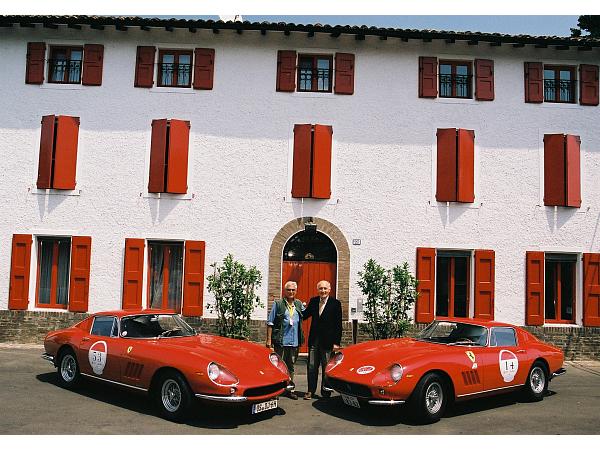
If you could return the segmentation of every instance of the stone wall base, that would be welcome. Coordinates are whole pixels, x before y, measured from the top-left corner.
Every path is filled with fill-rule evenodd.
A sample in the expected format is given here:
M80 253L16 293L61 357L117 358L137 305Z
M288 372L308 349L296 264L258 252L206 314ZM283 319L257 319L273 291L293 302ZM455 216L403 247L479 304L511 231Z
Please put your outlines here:
M68 327L84 319L88 315L83 313L32 311L12 311L2 310L0 314L0 343L37 344L42 344L46 334L50 331ZM544 327L523 327L540 339L563 349L566 360L600 360L600 328ZM353 322L343 322L342 346L348 346L355 342L359 343L372 339L365 324L357 324L353 326ZM212 334L217 334L217 319L188 317L186 321L201 333ZM261 344L265 342L266 334L266 321L252 320L250 324L250 340ZM407 332L407 336L413 336L423 329L424 325L416 324Z

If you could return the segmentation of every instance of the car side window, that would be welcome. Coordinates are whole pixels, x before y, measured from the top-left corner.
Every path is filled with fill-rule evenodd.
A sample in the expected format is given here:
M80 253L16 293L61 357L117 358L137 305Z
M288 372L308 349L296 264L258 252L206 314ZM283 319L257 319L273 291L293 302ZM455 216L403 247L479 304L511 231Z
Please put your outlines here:
M94 318L94 320L91 331L92 335L109 337L114 336L113 332L115 325L117 319L113 316L99 316Z
M493 328L491 333L490 346L501 347L508 347L517 345L516 338L516 334L513 328L500 327L498 328Z

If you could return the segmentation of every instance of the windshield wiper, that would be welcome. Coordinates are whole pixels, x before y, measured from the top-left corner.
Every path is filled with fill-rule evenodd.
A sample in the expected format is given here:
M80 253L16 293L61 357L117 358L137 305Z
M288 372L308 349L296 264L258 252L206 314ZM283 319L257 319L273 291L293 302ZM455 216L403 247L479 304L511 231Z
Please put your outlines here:
M169 329L164 331L158 335L158 338L165 337L167 337L171 335L171 333L178 331L182 331L182 329L178 327L174 327L176 328Z

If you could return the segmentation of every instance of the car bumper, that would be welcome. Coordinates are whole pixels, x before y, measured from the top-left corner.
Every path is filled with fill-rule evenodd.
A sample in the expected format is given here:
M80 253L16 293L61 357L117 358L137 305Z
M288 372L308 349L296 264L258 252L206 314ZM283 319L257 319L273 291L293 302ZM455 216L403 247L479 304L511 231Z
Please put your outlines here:
M202 394L198 393L194 397L204 400L226 403L237 403L250 402L252 403L264 401L278 396L286 391L288 392L294 389L294 384L288 384L281 392L277 392L273 394L268 395L259 397L235 396L236 395L228 396L206 394Z
M360 401L362 401L372 405L379 406L396 406L405 404L406 402L405 400L383 399L366 398L362 397L358 397L354 394L348 394L344 392L338 391L341 394L347 395L355 397ZM323 391L330 392L336 392L336 390L330 387L323 386Z
M42 359L46 360L54 364L54 356L51 355L47 353L44 353L41 355Z
M566 372L566 368L563 367L556 371L552 373L551 379L552 379L559 376L564 375Z

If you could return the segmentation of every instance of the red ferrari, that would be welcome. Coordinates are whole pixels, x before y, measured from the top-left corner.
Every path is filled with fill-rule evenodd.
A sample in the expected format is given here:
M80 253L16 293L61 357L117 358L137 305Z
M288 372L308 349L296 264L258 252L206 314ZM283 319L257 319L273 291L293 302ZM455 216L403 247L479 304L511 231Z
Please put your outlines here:
M192 408L195 398L213 402L244 403L251 405L251 413L277 408L277 397L292 386L286 365L276 354L261 346L247 342L209 335L200 335L178 315L153 311L114 311L94 314L72 327L51 332L45 337L43 358L55 364L61 386L72 388L83 377L145 392L153 396L162 416L173 421L183 420Z
M406 338L372 341L348 347L332 356L326 369L326 377L330 387L341 394L344 403L359 408L365 404L389 406L408 403L411 410L422 423L431 423L439 420L450 402L498 394L521 389L528 400L535 401L542 400L551 379L566 372L563 366L564 356L561 350L538 340L535 336L520 328L505 323L470 320L466 319L458 321L434 321L415 338Z

